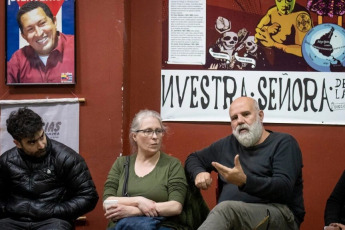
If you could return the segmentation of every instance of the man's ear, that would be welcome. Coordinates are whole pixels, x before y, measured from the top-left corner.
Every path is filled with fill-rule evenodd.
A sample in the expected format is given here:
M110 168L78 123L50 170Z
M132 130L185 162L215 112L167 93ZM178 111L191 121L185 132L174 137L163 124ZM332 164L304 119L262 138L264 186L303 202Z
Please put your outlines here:
M263 110L260 110L259 113L260 120L262 123L264 118L264 114Z
M13 141L17 148L22 148L22 146L20 142L16 140L13 140Z

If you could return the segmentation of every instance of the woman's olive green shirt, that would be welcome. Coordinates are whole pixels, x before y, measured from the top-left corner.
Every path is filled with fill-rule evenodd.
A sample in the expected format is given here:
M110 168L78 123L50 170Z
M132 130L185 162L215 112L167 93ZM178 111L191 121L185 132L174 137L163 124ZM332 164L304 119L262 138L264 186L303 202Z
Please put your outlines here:
M187 183L184 170L180 160L165 153L161 152L160 157L154 169L148 174L142 177L137 176L134 170L134 166L137 155L135 154L130 156L128 186L128 193L130 197L141 196L156 202L177 201L183 205L184 203L187 191ZM125 176L124 177L125 172L124 167L126 160L126 156L121 156L115 161L110 170L104 187L103 200L104 200L111 196L121 197L122 193Z

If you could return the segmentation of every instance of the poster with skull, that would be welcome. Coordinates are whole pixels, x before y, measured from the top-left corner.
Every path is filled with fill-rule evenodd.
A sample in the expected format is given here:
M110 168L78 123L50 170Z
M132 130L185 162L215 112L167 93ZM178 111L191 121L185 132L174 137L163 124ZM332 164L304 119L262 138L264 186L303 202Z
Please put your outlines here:
M260 0L256 1L240 0L235 2L222 0L221 1L211 0L206 0L206 47L205 64L197 66L171 64L167 59L169 51L167 37L169 33L168 16L168 11L169 0L163 0L163 30L162 69L197 69L263 71L306 71L311 72L320 70L315 67L315 59L306 57L310 48L316 50L316 57L323 49L331 49L338 52L334 52L330 55L323 55L319 64L327 63L328 67L321 70L343 72L345 71L345 47L334 42L339 39L335 35L328 41L323 41L318 44L332 43L337 49L330 47L319 47L314 44L303 40L310 30L319 25L321 16L324 24L330 22L341 28L344 20L342 16L345 12L345 1L338 1L334 6L328 5L322 8L316 1L309 0L277 1L272 0L268 1ZM324 34L317 34L320 38ZM302 50L306 50L304 56ZM193 21L191 21L191 31Z
M258 101L260 109L265 111L265 121L271 123L336 124L345 124L344 114L345 108L345 52L345 16L345 0L333 1L296 0L289 1L267 0L239 0L235 1L223 0L164 0L162 18L161 107L163 121L206 121L229 122L228 109L233 100L241 96L250 96Z

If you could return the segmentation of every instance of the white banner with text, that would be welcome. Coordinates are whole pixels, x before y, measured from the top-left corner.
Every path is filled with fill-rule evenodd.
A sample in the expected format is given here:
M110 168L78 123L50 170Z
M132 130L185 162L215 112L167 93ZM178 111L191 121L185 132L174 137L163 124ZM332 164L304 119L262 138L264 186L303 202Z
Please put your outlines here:
M345 75L341 72L304 72L252 71L188 70L161 70L161 114L164 121L194 121L229 122L230 120L228 112L231 102L235 99L241 96L247 96L252 97L258 101L260 109L264 111L265 115L264 120L265 123L289 123L335 125L345 125Z

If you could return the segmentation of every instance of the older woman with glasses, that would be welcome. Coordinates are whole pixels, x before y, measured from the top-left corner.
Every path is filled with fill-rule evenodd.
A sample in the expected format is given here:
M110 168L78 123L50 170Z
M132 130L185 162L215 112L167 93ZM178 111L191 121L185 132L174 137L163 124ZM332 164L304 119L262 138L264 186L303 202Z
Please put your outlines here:
M126 156L122 156L117 159L110 170L105 184L103 197L104 203L105 216L110 222L107 229L185 229L179 222L178 216L182 211L187 189L187 184L183 167L180 161L176 158L168 155L161 151L162 139L165 132L165 128L163 124L160 116L157 112L149 110L143 110L136 114L132 122L129 137L133 154L130 155L129 160L128 174L126 171ZM106 205L111 200L115 203ZM126 183L126 173L129 177ZM149 225L153 228L144 228Z

